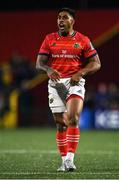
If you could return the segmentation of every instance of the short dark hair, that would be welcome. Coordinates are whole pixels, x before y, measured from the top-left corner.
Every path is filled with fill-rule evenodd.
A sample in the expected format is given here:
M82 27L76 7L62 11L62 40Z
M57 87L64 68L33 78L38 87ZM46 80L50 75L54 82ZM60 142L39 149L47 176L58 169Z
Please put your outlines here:
M65 7L60 9L59 8L58 14L61 12L66 11L67 12L75 19L76 10L75 12L75 10L70 8Z

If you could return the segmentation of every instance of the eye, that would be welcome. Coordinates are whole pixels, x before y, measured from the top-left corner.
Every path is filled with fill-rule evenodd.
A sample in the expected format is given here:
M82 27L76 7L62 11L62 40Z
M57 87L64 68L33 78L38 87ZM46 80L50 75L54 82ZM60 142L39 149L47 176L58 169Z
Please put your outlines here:
M62 17L64 18L62 19L68 19L68 16L66 15Z
M58 16L58 19L61 19L61 16Z

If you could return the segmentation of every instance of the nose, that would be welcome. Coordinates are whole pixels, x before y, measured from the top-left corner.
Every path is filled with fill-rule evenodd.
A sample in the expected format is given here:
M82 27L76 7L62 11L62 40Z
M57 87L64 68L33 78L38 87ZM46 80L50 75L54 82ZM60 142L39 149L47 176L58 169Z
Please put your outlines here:
M63 17L60 17L59 20L59 22L63 22L64 21Z
M64 21L65 20L61 19L60 18L59 23L64 23Z

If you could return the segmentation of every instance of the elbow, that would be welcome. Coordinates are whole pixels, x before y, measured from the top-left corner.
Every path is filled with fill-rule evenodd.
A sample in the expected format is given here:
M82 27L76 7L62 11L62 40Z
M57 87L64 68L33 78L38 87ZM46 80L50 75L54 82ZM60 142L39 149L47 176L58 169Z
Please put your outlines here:
M94 69L93 73L97 72L98 71L101 69L101 63L96 63Z
M36 70L39 70L40 68L40 64L37 60L36 65Z
M101 62L98 55L95 57L95 64L94 62L95 66L96 71L100 70L101 68Z
M97 68L97 70L100 70L101 68L101 63L98 63Z
M38 64L36 62L36 70L40 69L39 68Z
M101 67L101 63L99 63L98 66L99 66L98 68L100 71Z

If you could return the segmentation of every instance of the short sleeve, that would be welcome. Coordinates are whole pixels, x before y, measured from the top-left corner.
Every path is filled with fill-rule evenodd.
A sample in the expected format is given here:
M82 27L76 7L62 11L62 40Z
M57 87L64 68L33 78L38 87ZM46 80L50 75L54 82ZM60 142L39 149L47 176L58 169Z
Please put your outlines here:
M86 58L90 58L96 55L97 53L97 52L93 46L89 38L86 37L85 41L84 50L84 57Z
M47 35L43 42L39 50L39 54L44 54L49 55L50 53L49 46L49 42L48 37Z

